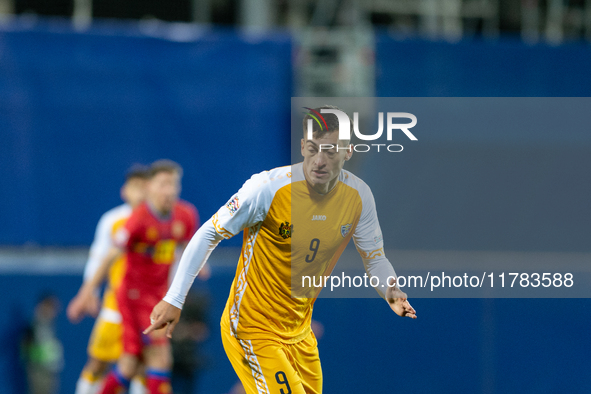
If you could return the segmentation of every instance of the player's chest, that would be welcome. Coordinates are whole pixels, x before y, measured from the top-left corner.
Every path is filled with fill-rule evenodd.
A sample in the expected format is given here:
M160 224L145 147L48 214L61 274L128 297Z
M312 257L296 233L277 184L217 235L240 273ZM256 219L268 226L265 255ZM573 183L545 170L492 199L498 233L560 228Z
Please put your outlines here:
M171 220L165 221L151 221L144 226L142 233L140 236L141 242L149 244L155 244L162 240L173 240L178 241L184 239L188 230L186 224L181 220L173 217Z
M272 207L263 223L263 230L266 237L278 246L288 252L303 247L307 249L310 244L322 244L324 250L329 252L340 246L350 235L359 220L361 208L360 204L356 203L351 204L349 200L330 200L324 201L303 201L284 205Z

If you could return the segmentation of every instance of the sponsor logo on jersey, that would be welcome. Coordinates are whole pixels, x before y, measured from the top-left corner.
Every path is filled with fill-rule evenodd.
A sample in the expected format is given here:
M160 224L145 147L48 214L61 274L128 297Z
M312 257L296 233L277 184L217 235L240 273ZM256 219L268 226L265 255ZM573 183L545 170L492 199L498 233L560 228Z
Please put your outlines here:
M352 227L352 224L350 223L341 226L341 234L343 237L347 236L347 235L350 231Z
M293 224L291 224L287 221L284 222L279 225L279 235L284 239L291 238L291 237L293 230Z
M236 196L225 205L227 209L228 209L231 216L238 210L240 206L239 204L239 200L238 196Z
M375 244L377 244L383 240L381 239L383 239L381 234L379 235L374 237L373 239Z
M326 219L326 215L313 215L312 220L313 221L325 221Z

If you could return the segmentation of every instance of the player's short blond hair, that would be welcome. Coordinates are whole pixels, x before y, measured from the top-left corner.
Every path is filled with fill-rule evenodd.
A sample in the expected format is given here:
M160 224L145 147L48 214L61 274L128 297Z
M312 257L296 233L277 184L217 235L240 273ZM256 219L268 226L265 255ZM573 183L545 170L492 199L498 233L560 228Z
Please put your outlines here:
M140 164L133 164L127 171L125 174L125 181L127 182L134 179L147 180L150 176L150 167Z

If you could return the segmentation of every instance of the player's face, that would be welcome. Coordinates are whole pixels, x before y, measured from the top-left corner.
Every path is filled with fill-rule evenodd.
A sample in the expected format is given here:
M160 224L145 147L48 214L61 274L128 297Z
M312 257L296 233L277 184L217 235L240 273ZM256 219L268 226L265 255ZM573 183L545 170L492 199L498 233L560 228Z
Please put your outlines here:
M50 322L54 320L58 312L59 305L57 300L49 298L49 299L44 300L37 305L36 310L36 315L39 320L46 322Z
M159 172L151 178L148 184L148 198L155 208L162 212L170 212L177 201L181 190L179 174L175 172Z
M145 200L146 196L146 185L147 181L143 179L137 178L130 178L124 185L121 191L123 200L133 207L135 207Z
M347 143L338 140L338 131L326 133L319 139L315 133L312 139L302 139L301 144L301 152L304 158L303 164L303 168L306 179L313 189L319 193L324 194L328 193L335 185L338 179L338 175L343 167L345 161L350 159L352 152L352 147Z

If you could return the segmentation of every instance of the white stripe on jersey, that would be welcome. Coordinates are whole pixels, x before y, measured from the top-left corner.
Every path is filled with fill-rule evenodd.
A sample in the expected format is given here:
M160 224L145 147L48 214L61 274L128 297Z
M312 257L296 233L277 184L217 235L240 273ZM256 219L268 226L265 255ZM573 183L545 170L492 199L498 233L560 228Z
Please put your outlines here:
M257 224L259 225L248 228L248 239L247 244L243 246L243 251L244 263L243 268L238 278L235 291L236 291L236 295L230 311L231 332L232 336L236 336L236 333L238 325L240 312L240 306L242 299L248 285L247 276L248 271L253 254L254 245L262 223Z
M239 344L240 343L245 353L245 357L247 360L251 369L254 380L259 394L269 394L269 391L262 369L254 351L250 340L239 340Z

